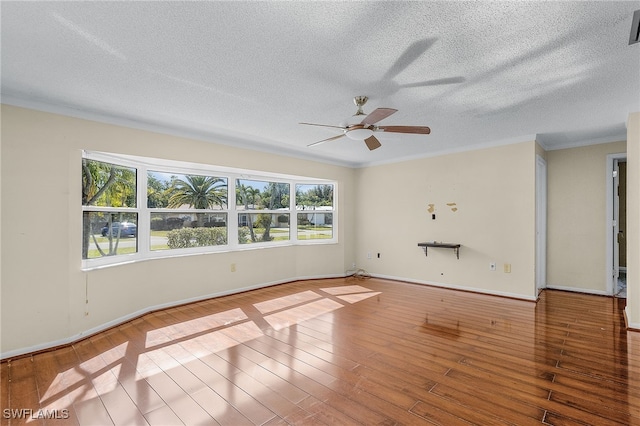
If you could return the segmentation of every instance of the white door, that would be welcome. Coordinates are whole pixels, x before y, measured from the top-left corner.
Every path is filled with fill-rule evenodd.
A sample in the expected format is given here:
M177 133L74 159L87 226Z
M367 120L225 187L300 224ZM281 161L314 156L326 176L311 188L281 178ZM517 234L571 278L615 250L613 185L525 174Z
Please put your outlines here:
M546 287L546 243L547 221L547 175L546 162L541 156L537 155L536 158L536 247L535 266L535 278L537 293Z

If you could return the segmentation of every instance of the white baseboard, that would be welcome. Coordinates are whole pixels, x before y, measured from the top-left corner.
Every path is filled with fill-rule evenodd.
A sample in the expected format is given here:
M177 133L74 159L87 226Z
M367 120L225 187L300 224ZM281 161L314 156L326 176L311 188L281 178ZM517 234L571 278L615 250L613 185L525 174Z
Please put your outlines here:
M598 295L611 296L611 294L604 290L587 289L581 288L563 286L551 285L547 285L546 289L559 290L568 291L586 294Z
M376 274L371 274L372 277L397 281L406 282L423 285L433 286L450 289L466 291L490 295L530 301L537 301L537 296L529 296L516 293L503 292L499 291L489 290L472 287L448 284L407 278Z
M14 350L4 352L0 352L0 360L4 360L61 346L68 345L98 333L127 322L146 314L159 310L219 297L272 286L297 281L319 279L342 278L346 276L345 274L329 274L320 276L306 276L274 281L235 289L222 291L208 294L150 306L124 316L115 319L68 337L61 339Z

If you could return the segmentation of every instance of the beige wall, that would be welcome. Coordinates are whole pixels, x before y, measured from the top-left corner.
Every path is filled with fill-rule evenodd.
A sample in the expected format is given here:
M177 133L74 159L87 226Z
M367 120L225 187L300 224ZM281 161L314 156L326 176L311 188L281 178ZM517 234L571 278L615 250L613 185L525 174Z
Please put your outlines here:
M628 235L627 242L627 302L626 313L629 326L640 330L640 183L640 111L629 115L627 130L627 189L627 231Z
M358 266L376 275L530 299L536 298L534 265L535 245L535 165L536 143L532 141L511 145L361 169L357 176L357 194L356 249ZM451 249L428 249L428 258L416 243L430 240L458 243L462 244L459 261ZM433 204L436 219L432 221L429 204ZM511 264L511 273L504 273L504 263ZM497 271L491 271L489 267L490 262L497 263Z
M2 241L1 356L45 347L73 338L149 308L271 283L285 282L296 278L342 275L355 260L353 228L354 212L354 169L347 168L239 149L228 146L186 139L2 105ZM339 243L330 245L294 246L151 260L86 272L81 271L81 149L169 159L329 179L338 181L339 210ZM231 272L230 263L237 263L237 272Z
M607 248L605 223L606 217L606 163L608 154L622 153L626 152L626 141L551 151L547 152L548 190L547 274L548 286L603 294L607 294L606 263Z
M596 293L604 289L604 185L606 154L625 151L625 142L546 152L535 141L360 169L352 169L247 150L2 105L1 154L1 308L2 336L0 353L3 357L68 341L154 307L300 278L342 275L354 263L374 275L535 300L535 155L546 157L548 177L547 283ZM338 180L340 243L332 245L294 246L151 260L86 272L81 271L80 159L82 149L127 154ZM627 317L640 328L640 295L638 249L639 200L638 183L640 116L636 113L629 118L629 280ZM430 249L428 258L416 243L431 240L462 243L459 261L451 249ZM428 205L432 204L437 219L432 220ZM489 271L489 262L497 263L497 271ZM511 273L504 273L503 264L511 264ZM230 263L236 263L238 272L231 272Z

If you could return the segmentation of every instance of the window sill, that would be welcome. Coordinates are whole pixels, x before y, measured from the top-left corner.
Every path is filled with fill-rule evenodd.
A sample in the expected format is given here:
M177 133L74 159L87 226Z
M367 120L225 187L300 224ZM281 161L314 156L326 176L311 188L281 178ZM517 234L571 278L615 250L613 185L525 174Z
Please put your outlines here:
M242 244L234 247L226 246L220 246L213 249L188 249L166 250L155 251L145 257L139 254L122 255L117 256L118 260L105 259L106 257L87 260L82 260L81 271L86 272L127 265L142 262L157 260L206 255L268 249L283 247L300 247L309 246L332 245L338 244L337 238L329 240L319 240L299 241L295 243L287 242Z

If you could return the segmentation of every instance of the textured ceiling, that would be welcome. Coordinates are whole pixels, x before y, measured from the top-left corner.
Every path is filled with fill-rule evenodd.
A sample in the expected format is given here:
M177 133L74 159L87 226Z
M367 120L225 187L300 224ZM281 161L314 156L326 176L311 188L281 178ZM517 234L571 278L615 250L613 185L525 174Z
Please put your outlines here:
M257 149L352 166L360 166L537 138L548 149L625 139L628 113L640 110L640 44L628 45L633 12L640 8L640 1L626 2L80 2L0 2L2 102ZM383 147L370 152L362 142L343 138L308 149L310 143L339 134L337 129L299 125L299 121L337 125L356 112L352 97L369 95L365 114L381 106L400 110L378 124L430 126L431 135L379 134Z

